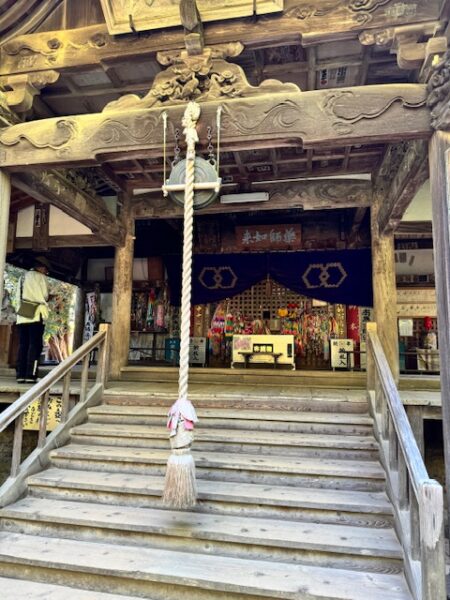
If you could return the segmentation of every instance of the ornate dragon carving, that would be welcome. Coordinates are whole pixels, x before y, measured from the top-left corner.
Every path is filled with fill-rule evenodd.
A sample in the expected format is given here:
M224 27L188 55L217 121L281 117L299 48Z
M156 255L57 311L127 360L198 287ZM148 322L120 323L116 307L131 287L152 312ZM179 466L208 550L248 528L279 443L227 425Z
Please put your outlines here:
M251 86L248 82L243 69L237 65L215 57L224 53L223 49L206 48L201 55L190 55L184 51L180 53L166 53L159 55L160 61L171 66L156 76L152 88L143 99L133 94L124 96L118 100L110 102L103 111L132 110L188 103L190 101L202 102L230 98L246 97L264 93L291 92L299 91L295 84L283 83L273 80L267 80L258 87ZM242 44L233 44L225 46L235 54L242 50Z
M439 130L450 130L450 51L447 52L434 68L433 73L428 84L428 95L427 104L431 111L431 123L433 128Z

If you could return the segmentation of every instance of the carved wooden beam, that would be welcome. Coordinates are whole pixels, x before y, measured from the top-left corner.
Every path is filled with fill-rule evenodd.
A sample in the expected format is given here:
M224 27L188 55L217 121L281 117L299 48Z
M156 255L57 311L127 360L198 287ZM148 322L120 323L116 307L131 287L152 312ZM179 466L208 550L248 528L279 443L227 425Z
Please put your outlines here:
M103 247L108 246L111 244L97 235L92 235L86 234L84 235L71 235L49 236L48 241L48 249L57 248L66 248ZM15 238L15 250L30 249L35 249L33 245L33 238L29 237Z
M112 215L108 210L102 198L89 191L82 190L63 173L52 171L29 172L13 177L13 185L38 201L53 204L72 217L89 228L102 239L110 245L117 246L123 245L125 234L122 226Z
M268 16L260 18L255 22L243 21L209 23L204 26L205 45L244 40L246 47L256 48L271 45L284 45L290 43L301 43L306 46L333 40L355 39L360 32L369 29L384 29L439 19L440 0L392 2L388 0L310 0L286 0L283 16ZM61 31L43 32L21 36L4 44L0 52L0 75L51 69L60 70L101 66L111 62L122 62L140 57L145 58L163 50L184 48L185 42L183 29L157 30L134 37L114 37L109 35L106 25L96 25L91 27Z
M299 208L305 210L317 210L359 207L369 207L372 199L372 182L363 180L346 180L328 179L324 180L297 182L288 182L280 184L267 184L253 189L262 189L269 192L269 201L251 204L251 209L261 211ZM148 194L132 200L133 212L136 219L170 219L183 217L183 207L177 205L169 198L165 198L160 194ZM246 203L229 205L224 205L217 200L207 207L195 212L202 215L232 212L248 212L250 206Z
M420 187L428 177L428 159L427 142L419 140L409 143L405 143L389 147L384 158L375 182L376 190L383 199L378 214L378 222L380 234L392 232L396 229L410 203Z
M293 90L292 84L262 84L258 89L259 93L245 98L226 96L227 89L232 96L237 89L225 81L216 101L203 102L199 130L201 145L206 146L206 126L215 127L217 108L222 105L222 149L239 149L246 145L254 148L280 145L313 148L396 141L427 137L431 134L429 113L425 103L426 91L424 84L396 84L303 92ZM167 111L169 122L169 137L173 141L173 129L180 125L185 106L184 102L167 106L163 101L158 108L145 108L146 97L135 106L125 105L98 114L61 117L18 124L0 132L0 166L16 168L26 166L98 164L112 158L147 158L152 155L160 155L163 142L162 112Z

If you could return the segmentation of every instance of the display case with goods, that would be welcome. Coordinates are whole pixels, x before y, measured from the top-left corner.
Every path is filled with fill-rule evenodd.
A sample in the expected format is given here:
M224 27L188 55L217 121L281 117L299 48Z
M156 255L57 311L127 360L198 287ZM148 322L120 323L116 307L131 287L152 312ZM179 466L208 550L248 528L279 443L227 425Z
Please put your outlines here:
M165 340L169 335L169 308L167 287L164 282L160 282L158 288L142 281L138 287L135 282L132 294L131 313L131 330L129 360L134 361L148 360L153 361L164 361L166 352Z

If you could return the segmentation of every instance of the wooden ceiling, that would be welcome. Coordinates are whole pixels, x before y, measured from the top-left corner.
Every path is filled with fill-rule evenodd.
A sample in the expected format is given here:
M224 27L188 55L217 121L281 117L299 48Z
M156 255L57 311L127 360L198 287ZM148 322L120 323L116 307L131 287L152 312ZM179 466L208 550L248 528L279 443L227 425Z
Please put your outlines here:
M237 152L222 152L220 159L220 174L224 184L238 186L245 189L248 184L267 181L289 180L307 177L322 177L339 174L356 174L371 173L379 164L384 152L384 145L372 145L350 146L340 148L313 150L305 150L301 148L279 148L251 150L245 150ZM152 158L137 160L124 160L108 163L108 171L110 176L114 173L114 180L123 182L127 191L134 193L141 191L160 191L163 174L163 159Z

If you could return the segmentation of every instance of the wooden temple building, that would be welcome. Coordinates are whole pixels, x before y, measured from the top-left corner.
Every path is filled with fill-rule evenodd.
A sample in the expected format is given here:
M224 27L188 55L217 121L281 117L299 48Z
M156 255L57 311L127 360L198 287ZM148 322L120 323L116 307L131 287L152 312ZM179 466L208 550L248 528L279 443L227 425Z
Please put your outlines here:
M33 387L13 386L0 393L0 436L10 436L9 476L0 488L0 587L6 598L62 600L263 600L445 600L446 590L445 530L450 473L450 8L449 0L225 0L0 0L0 299L6 263L27 268L35 256L46 256L56 277L79 286L74 353ZM194 222L191 397L201 417L194 444L199 501L193 512L170 510L160 502L169 446L163 420L176 394L184 193L163 195L165 181L180 183L176 172L187 150L182 120L188 101L199 105L196 183L222 178L219 193L197 189ZM424 418L442 422L445 474L436 482L425 466ZM0 366L7 375L14 366L14 326L0 326ZM28 416L38 403L36 447L25 451ZM422 343L428 332L437 334L438 350ZM57 424L49 425L54 397L58 405ZM414 271L424 256L431 266Z

